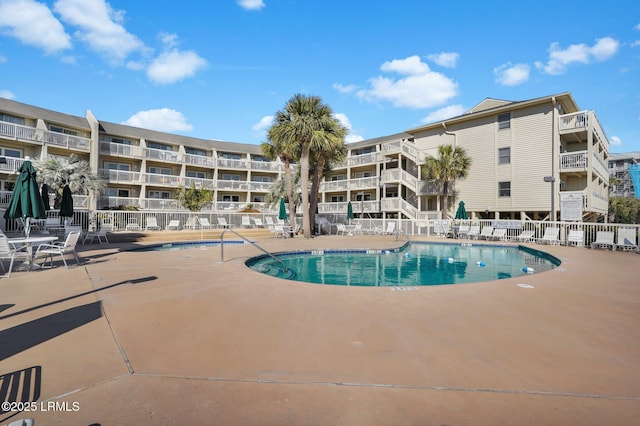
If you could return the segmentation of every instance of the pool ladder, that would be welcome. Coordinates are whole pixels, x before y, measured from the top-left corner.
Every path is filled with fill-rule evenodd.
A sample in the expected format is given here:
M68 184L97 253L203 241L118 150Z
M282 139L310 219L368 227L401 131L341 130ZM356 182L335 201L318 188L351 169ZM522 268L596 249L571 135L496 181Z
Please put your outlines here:
M263 248L255 242L248 239L239 233L232 229L226 228L221 234L220 238L221 258L221 262L224 263L224 235L227 231L231 232L246 241L250 243L259 249L264 253L277 261L281 264L283 268L283 272L287 272L288 270L283 261L274 255Z
M409 243L411 243L411 240L408 234L402 229L398 229L398 230L396 233L396 237L395 241L398 241L400 234L404 234L404 235Z

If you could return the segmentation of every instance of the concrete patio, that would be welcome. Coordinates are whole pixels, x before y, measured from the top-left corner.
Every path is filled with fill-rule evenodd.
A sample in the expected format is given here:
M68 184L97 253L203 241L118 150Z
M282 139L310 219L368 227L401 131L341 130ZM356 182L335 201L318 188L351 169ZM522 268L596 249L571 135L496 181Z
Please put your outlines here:
M0 388L18 382L36 411L0 414L0 425L22 418L34 418L36 425L218 424L223 425L480 425L637 425L640 421L640 260L639 254L552 246L536 246L562 259L562 265L553 271L490 282L409 289L327 286L286 281L253 272L244 265L245 259L261 253L250 245L225 245L225 263L221 263L219 246L162 252L120 252L118 248L131 248L141 243L80 246L81 266L14 273L0 282ZM328 236L311 239L279 240L262 237L257 241L271 252L299 248L386 248L401 245L391 236ZM156 239L176 239L178 234L166 233Z

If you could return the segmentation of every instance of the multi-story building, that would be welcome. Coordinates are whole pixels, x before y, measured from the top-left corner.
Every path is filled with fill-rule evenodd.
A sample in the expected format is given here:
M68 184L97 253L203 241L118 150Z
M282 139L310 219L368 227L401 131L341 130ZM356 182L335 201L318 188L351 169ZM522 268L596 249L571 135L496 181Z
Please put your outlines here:
M347 144L348 155L320 185L319 214L345 214L349 200L353 203L355 213L364 217L403 217L423 220L440 216L441 190L437 183L423 179L421 166L428 155L437 156L438 145L449 144L465 148L472 160L468 178L457 182L450 194L451 215L455 212L456 200L463 200L472 217L524 219L541 219L564 207L565 200L571 199L574 213L578 199L580 213L586 218L595 219L606 215L608 202L608 141L593 111L580 110L569 92L520 102L487 99L462 115L393 135ZM133 205L149 210L180 209L174 198L178 185L208 188L214 191L214 202L205 210L233 212L250 204L263 211L271 208L263 203L270 187L284 172L280 160L270 161L264 157L258 145L226 142L193 138L100 121L88 110L84 117L72 116L0 98L0 204L6 201L12 188L12 176L26 156L60 155L67 156L72 153L87 161L108 182L108 189L99 199L91 200L76 196L77 207L88 209Z
M624 153L617 154L613 152L609 158L609 172L613 180L610 190L610 195L617 197L633 197L640 198L640 187L635 185L632 178L632 174L631 170L640 163L640 151Z

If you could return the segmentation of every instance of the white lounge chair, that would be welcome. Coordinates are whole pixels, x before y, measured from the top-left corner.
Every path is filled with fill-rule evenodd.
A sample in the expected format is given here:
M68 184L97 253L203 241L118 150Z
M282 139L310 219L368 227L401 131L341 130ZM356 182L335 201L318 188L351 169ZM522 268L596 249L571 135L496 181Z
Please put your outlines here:
M315 220L316 226L316 230L320 236L323 232L323 231L327 233L327 234L331 234L332 230L332 224L324 217L316 217Z
M219 228L230 228L230 227L225 217L217 217L218 227Z
M547 227L542 238L537 239L538 243L543 244L560 245L559 234L559 228L555 227Z
M467 234L467 238L474 239L478 239L480 234L480 225L471 225L468 233Z
M495 228L491 236L486 239L497 240L506 241L507 237L507 229L505 228L497 228L496 230Z
M433 225L434 229L434 234L444 238L450 235L449 222L446 220L435 220Z
M109 243L107 233L111 230L107 227L101 227L100 230L87 232L84 236L82 243L83 245L87 243L87 239L91 244L96 237L99 244L102 244L104 238L104 242Z
M45 260L42 264L46 263L47 256L51 258L50 265L53 266L53 255L60 255L66 268L69 268L64 255L73 254L77 264L81 263L76 252L76 246L80 237L80 233L76 231L72 231L66 238L64 242L60 243L43 244L39 246L34 257L34 261L39 255L44 254L45 256Z
M263 228L264 226L263 222L261 218L253 218L254 223L257 228Z
M199 222L199 218L196 216L190 216L187 220L184 226L184 229L190 229L192 230L199 229L200 225Z
M32 260L28 251L27 246L22 246L18 248L15 248L11 246L6 235L2 234L0 236L0 265L2 265L2 269L6 272L4 265L5 264L1 261L5 259L10 259L9 269L6 277L10 277L15 259L26 261Z
M210 223L209 219L204 217L199 217L199 221L201 228L206 229L211 229L215 226L214 225Z
M529 242L533 240L535 235L535 230L523 230L519 235L509 238L512 240L514 240L518 242Z
M636 228L618 228L617 241L615 248L620 249L624 251L629 250L637 250L638 248L636 236Z
M396 222L387 222L387 226L384 230L379 233L382 235L391 235L395 234L395 232Z
M242 219L241 224L243 228L251 228L251 220L250 216L242 216L241 221Z
M148 230L159 230L161 229L157 222L157 218L154 216L147 216L145 220L146 220L146 224L145 229Z
M272 231L274 235L272 236L275 238L286 238L286 233L284 227L284 225L276 224L275 224Z
M345 224L342 224L340 223L336 225L337 227L336 235L338 235L342 234L343 235L347 235L348 231Z
M180 228L180 221L176 219L172 220L170 220L169 224L164 228L167 230L179 230Z
M138 222L137 218L129 218L127 221L126 230L129 231L139 231L142 229L141 228Z
M596 237L595 241L591 243L591 249L598 248L610 248L615 251L614 236L614 232L608 231L597 231Z
M266 220L266 224L269 226L271 226L275 225L275 224L272 217L268 216L264 219Z
M584 231L582 230L569 230L569 233L567 237L567 245L570 246L575 246L580 247L584 246Z
M482 230L478 236L478 240L479 239L483 238L487 240L491 238L493 235L494 228L491 226L484 226L482 229Z
M467 238L468 235L470 231L470 225L459 225L456 235L457 238Z

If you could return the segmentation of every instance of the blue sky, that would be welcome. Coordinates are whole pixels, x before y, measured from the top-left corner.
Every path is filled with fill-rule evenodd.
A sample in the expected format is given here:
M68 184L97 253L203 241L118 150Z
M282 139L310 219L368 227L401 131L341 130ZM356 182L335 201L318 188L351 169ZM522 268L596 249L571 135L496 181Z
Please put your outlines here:
M83 117L88 108L98 119L201 138L258 144L263 141L272 116L296 93L321 96L350 130L348 142L389 135L459 114L487 98L522 100L571 91L581 110L595 110L615 152L640 151L640 3L636 0L608 1L541 1L433 2L414 0L375 1L249 0L186 1L62 0L53 1L0 0L0 97Z

